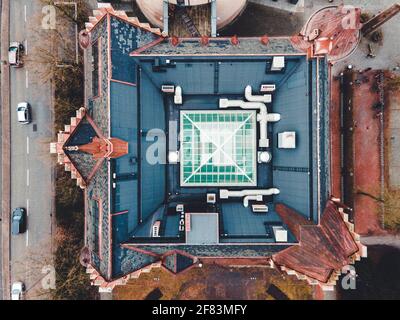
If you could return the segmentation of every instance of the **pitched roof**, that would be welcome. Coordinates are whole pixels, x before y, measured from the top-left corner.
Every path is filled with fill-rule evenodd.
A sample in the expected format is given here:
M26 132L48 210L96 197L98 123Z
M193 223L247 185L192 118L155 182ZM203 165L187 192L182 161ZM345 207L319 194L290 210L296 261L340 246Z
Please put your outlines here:
M163 34L159 28L152 28L149 23L141 23L137 17L128 17L125 11L121 10L115 10L110 3L98 3L98 9L93 10L93 16L89 16L89 21L85 25L87 32L89 32L96 26L98 22L102 20L104 16L108 15L112 15L121 19L135 26L155 34L160 36Z
M164 257L162 264L165 268L172 272L176 274L179 273L188 268L194 264L194 259L191 257L178 252L174 252Z
M278 265L283 266L323 283L327 283L334 272L351 263L353 255L359 251L359 247L352 234L342 217L338 207L333 201L328 201L326 208L322 217L320 225L301 224L302 219L298 219L299 214L295 211L286 207L282 203L277 211L285 222L288 216L296 222L287 225L299 239L299 244L289 248L274 255L272 259Z

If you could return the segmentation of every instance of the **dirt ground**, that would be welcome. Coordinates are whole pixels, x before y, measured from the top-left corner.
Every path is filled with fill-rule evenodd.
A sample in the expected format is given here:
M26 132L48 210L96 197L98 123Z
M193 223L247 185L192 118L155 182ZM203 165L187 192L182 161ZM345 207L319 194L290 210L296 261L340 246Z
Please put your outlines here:
M130 280L126 286L119 286L114 289L113 295L114 299L121 300L140 300L144 299L157 288L161 291L162 295L161 300L229 300L233 299L242 300L256 299L257 300L271 300L274 298L265 292L270 284L275 284L289 299L300 300L307 300L312 299L313 288L307 285L305 281L300 281L286 275L283 275L276 270L265 268L250 267L242 268L235 268L225 267L213 264L206 264L201 268L193 268L182 273L176 276L160 268L154 269L148 274L143 274L137 279Z
M372 198L358 193L359 191L371 194L379 198L380 194L381 179L380 172L380 120L377 116L377 111L373 110L373 105L377 103L379 98L378 94L372 90L376 81L374 77L376 73L372 71L364 74L370 81L354 86L353 109L354 133L354 186L355 190L354 201L354 214L355 228L356 232L362 235L381 234L386 232L381 228L380 217L381 212L379 204Z

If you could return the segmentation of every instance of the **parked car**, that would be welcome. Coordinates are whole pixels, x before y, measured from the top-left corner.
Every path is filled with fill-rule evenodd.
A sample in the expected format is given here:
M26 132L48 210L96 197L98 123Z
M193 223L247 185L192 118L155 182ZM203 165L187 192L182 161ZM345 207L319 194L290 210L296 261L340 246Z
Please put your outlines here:
M17 208L13 210L12 215L12 233L13 235L17 235L25 232L26 230L26 210L23 208Z
M23 66L23 62L22 57L24 50L24 45L23 47L22 43L16 42L11 42L9 47L8 54L9 64L14 67L21 67Z
M21 300L23 294L25 290L25 286L23 282L17 281L12 284L11 293L11 299L14 300Z
M29 124L31 121L31 107L29 103L25 102L22 102L18 104L17 109L17 116L18 122L22 123L23 124Z

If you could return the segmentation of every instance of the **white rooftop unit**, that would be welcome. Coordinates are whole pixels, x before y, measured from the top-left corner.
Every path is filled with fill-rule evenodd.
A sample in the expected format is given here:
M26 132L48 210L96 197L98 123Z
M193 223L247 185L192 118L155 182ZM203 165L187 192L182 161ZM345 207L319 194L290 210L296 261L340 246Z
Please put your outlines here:
M176 207L176 212L184 212L184 205L182 204L178 204Z
M161 90L162 92L167 93L175 93L175 86L173 85L162 85Z
M179 161L179 151L169 151L168 156L168 162L171 164L177 164Z
M296 148L296 134L294 131L286 132L278 133L278 148L285 149L292 149Z
M159 220L155 221L155 222L152 227L152 237L160 237L159 233L160 227L161 222Z
M266 92L271 93L275 91L276 89L276 85L274 84L262 84L260 90L260 92Z
M281 226L274 226L272 227L276 243L277 242L286 242L288 241L287 230L285 229Z
M207 196L207 203L211 204L215 204L216 202L216 194L214 193L208 193Z
M183 103L182 92L182 88L179 86L178 85L175 89L174 102L175 104L179 104L179 105Z
M257 153L258 157L258 163L267 163L271 162L272 158L272 154L270 152L266 151L260 151Z
M254 204L253 203L252 208L253 213L267 213L268 211L268 206L264 204Z
M273 58L271 69L271 71L280 71L285 68L285 57L283 56L276 56L274 57Z

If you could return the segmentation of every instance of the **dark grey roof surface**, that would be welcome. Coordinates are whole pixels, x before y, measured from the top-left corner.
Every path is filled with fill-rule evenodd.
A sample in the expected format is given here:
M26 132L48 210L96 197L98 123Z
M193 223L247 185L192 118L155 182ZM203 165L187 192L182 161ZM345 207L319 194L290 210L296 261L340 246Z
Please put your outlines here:
M88 213L86 217L87 219L86 241L89 248L93 251L96 246L94 243L98 237L99 229L101 224L101 247L99 248L100 252L94 252L96 257L95 262L97 261L97 265L95 265L102 275L107 276L108 272L109 252L109 204L108 200L109 190L109 182L108 162L105 160L97 171L91 182L87 188L87 203ZM91 202L95 199L101 199L101 217L93 212ZM101 259L97 258L101 255Z
M110 20L111 28L111 44L112 74L112 78L118 80L132 83L136 83L136 65L134 60L129 57L129 53L135 49L153 41L160 37L150 32L133 26L114 16L111 16Z
M264 257L266 258L274 254L291 246L285 245L225 245L221 244L213 245L165 245L161 246L153 245L139 245L135 244L136 247L148 251L158 254L163 254L172 250L179 250L184 251L194 256L201 257Z
M193 259L180 253L176 252L174 252L163 259L163 266L175 274L181 272L189 267L194 263Z
M97 162L92 155L79 151L70 151L66 148L64 151L72 161L75 167L86 181L90 174L94 168ZM94 129L85 117L79 124L78 126L70 137L68 142L65 146L79 146L87 144L91 142L94 137L98 137Z
M133 272L151 264L158 261L159 258L144 253L129 249L120 247L119 245L115 245L113 251L113 277L119 277Z

